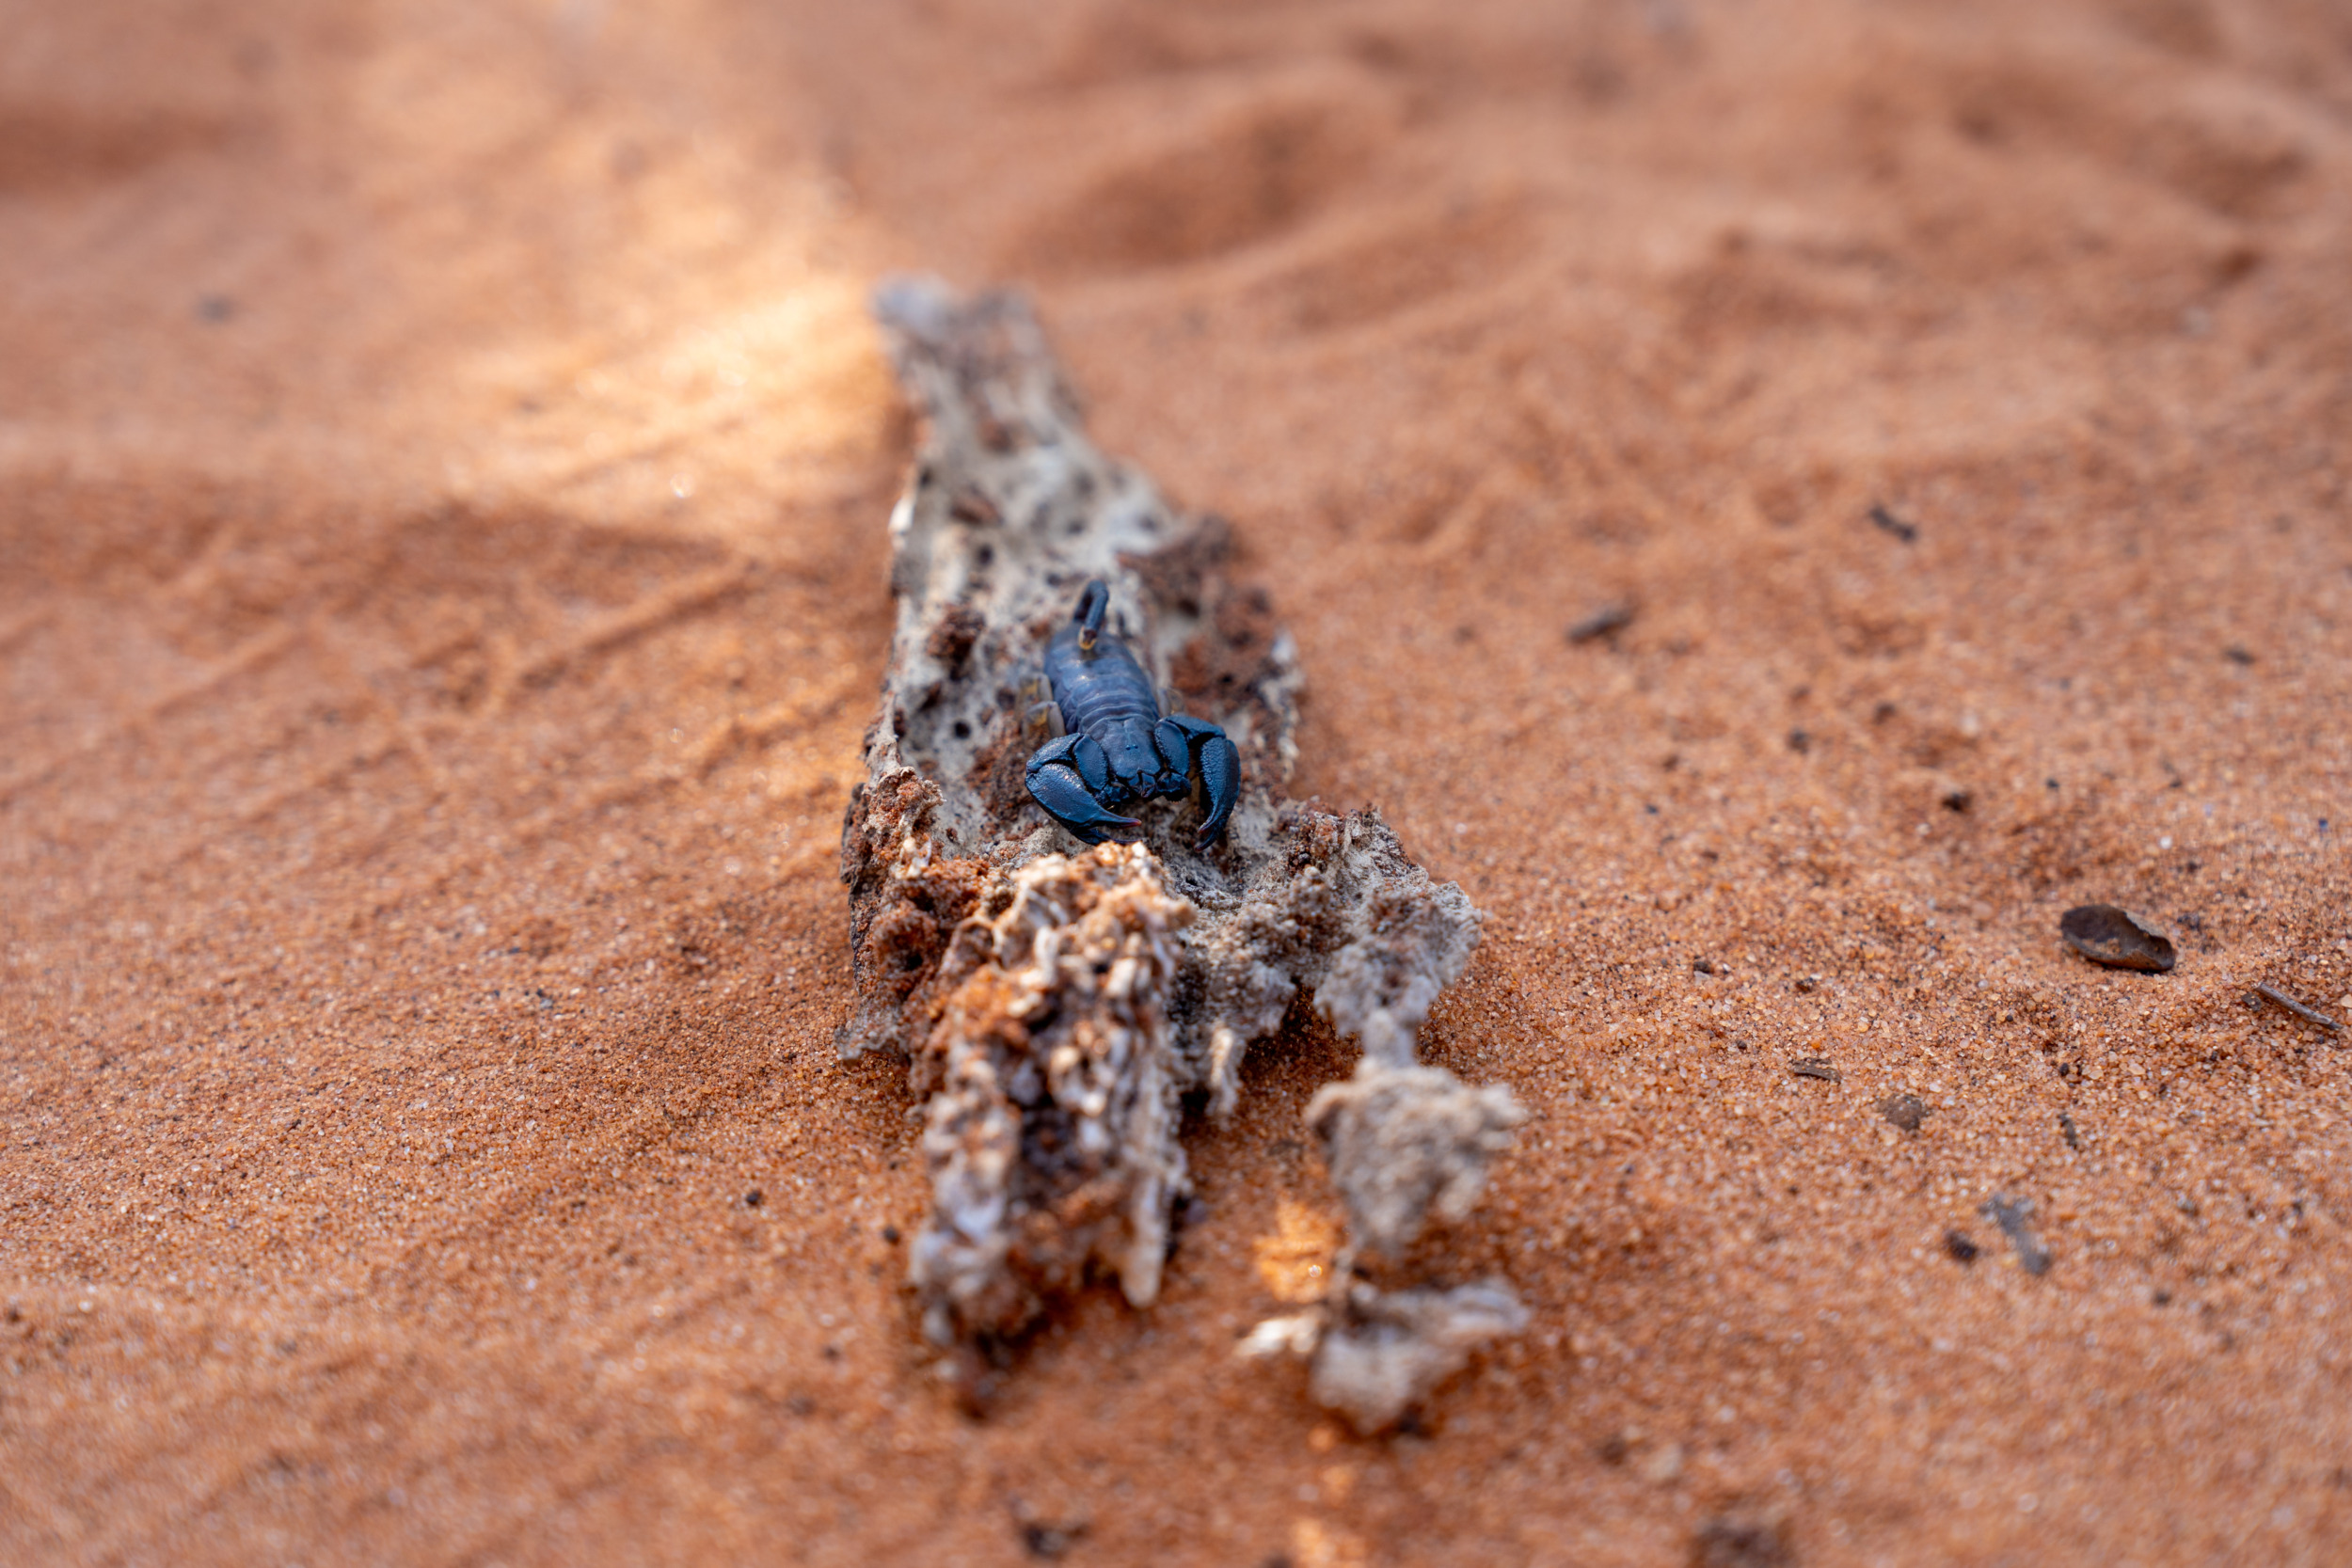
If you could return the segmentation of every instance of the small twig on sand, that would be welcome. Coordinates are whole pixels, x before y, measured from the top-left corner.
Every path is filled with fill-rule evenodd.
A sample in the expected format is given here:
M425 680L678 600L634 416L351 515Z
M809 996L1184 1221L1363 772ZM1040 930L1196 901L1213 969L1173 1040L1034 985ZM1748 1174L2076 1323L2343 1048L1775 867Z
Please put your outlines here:
M2338 1021L2290 997L2266 984L2258 984L2253 988L2257 994L2299 1018L2332 1032L2340 1032L2343 1026Z
M2024 1272L2037 1277L2046 1273L2051 1266L2052 1254L2032 1232L2029 1223L2034 1207L2030 1199L1994 1196L1980 1206L1980 1212L1997 1225L2010 1243Z
M1613 635L1631 624L1636 614L1634 607L1625 603L1613 603L1597 610L1568 628L1566 636L1568 641L1579 644Z

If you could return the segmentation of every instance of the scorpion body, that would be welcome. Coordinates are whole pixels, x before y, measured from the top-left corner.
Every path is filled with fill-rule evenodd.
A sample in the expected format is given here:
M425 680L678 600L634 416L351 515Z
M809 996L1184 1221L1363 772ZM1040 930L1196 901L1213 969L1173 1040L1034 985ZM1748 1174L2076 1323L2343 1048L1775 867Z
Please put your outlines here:
M1238 794L1240 768L1237 748L1218 726L1195 718L1162 715L1157 694L1143 666L1120 637L1104 629L1109 592L1099 578L1086 584L1070 623L1056 632L1044 655L1045 673L1066 733L1031 755L1025 772L1030 795L1062 826L1088 844L1100 844L1114 832L1143 826L1114 809L1133 801L1185 796L1196 770L1201 779L1206 810L1196 837L1196 847L1204 849L1222 835Z

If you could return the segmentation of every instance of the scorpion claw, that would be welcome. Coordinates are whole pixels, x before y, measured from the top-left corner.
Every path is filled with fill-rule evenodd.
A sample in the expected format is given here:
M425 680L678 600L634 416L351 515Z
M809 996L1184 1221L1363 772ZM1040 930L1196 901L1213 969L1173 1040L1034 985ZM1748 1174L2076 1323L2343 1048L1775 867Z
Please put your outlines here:
M1154 738L1159 751L1187 775L1196 766L1200 776L1205 814L1196 837L1196 848L1204 850L1221 836L1238 799L1240 772L1238 750L1219 726L1190 716L1171 715L1159 721Z
M1199 749L1199 762L1207 811L1196 836L1196 848L1205 850L1222 835L1238 798L1240 772L1238 751L1231 739L1219 733L1202 741Z
M1025 780L1032 798L1061 825L1087 844L1102 844L1113 831L1140 829L1141 822L1106 810L1089 790L1083 778L1074 768L1064 763L1051 762L1032 766Z

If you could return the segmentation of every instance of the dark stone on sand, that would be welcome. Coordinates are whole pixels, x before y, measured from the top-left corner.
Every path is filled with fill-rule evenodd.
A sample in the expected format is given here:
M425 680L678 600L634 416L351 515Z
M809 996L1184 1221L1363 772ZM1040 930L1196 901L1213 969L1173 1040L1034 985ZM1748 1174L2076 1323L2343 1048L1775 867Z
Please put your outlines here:
M2153 973L2169 972L2175 965L2175 950L2169 939L2141 923L2126 911L2114 906L2094 904L2073 908L2062 917L2060 930L2064 941L2082 956L2102 966Z
M1693 1534L1688 1560L1692 1568L1791 1568L1796 1560L1784 1521L1734 1513L1710 1519Z
M1928 1107L1916 1095L1899 1094L1883 1099L1877 1107L1889 1123L1905 1132L1916 1132L1929 1113Z

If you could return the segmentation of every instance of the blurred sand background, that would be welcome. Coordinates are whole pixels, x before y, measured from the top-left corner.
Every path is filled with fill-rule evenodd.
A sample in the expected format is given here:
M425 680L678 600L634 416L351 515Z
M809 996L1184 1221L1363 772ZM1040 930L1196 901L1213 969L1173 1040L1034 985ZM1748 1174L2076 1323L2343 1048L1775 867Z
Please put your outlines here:
M2340 1562L2352 1553L2351 1044L2248 998L2264 982L2341 1016L2351 1003L2352 13L2332 0L1120 2L16 0L0 8L0 1545L12 1563L1163 1562L1179 1564ZM1422 1247L1432 1275L1507 1275L1537 1321L1390 1440L1355 1439L1311 1409L1299 1368L1236 1363L1234 1335L1309 1287L1337 1217L1297 1111L1353 1054L1309 1019L1254 1056L1243 1112L1191 1143L1202 1203L1150 1314L1098 1291L1057 1321L978 1422L937 1392L899 1286L925 1195L899 1065L832 1058L848 975L834 839L889 633L883 523L914 439L863 309L872 280L902 267L1030 286L1107 446L1191 506L1222 512L1299 641L1310 684L1298 795L1380 805L1416 854L1492 916L1427 1048L1469 1079L1509 1083L1534 1116L1474 1216ZM2094 898L2130 905L2181 943L2171 975L2098 971L2058 944L2058 912ZM2053 1265L2029 1275L1980 1206L2023 1197Z

